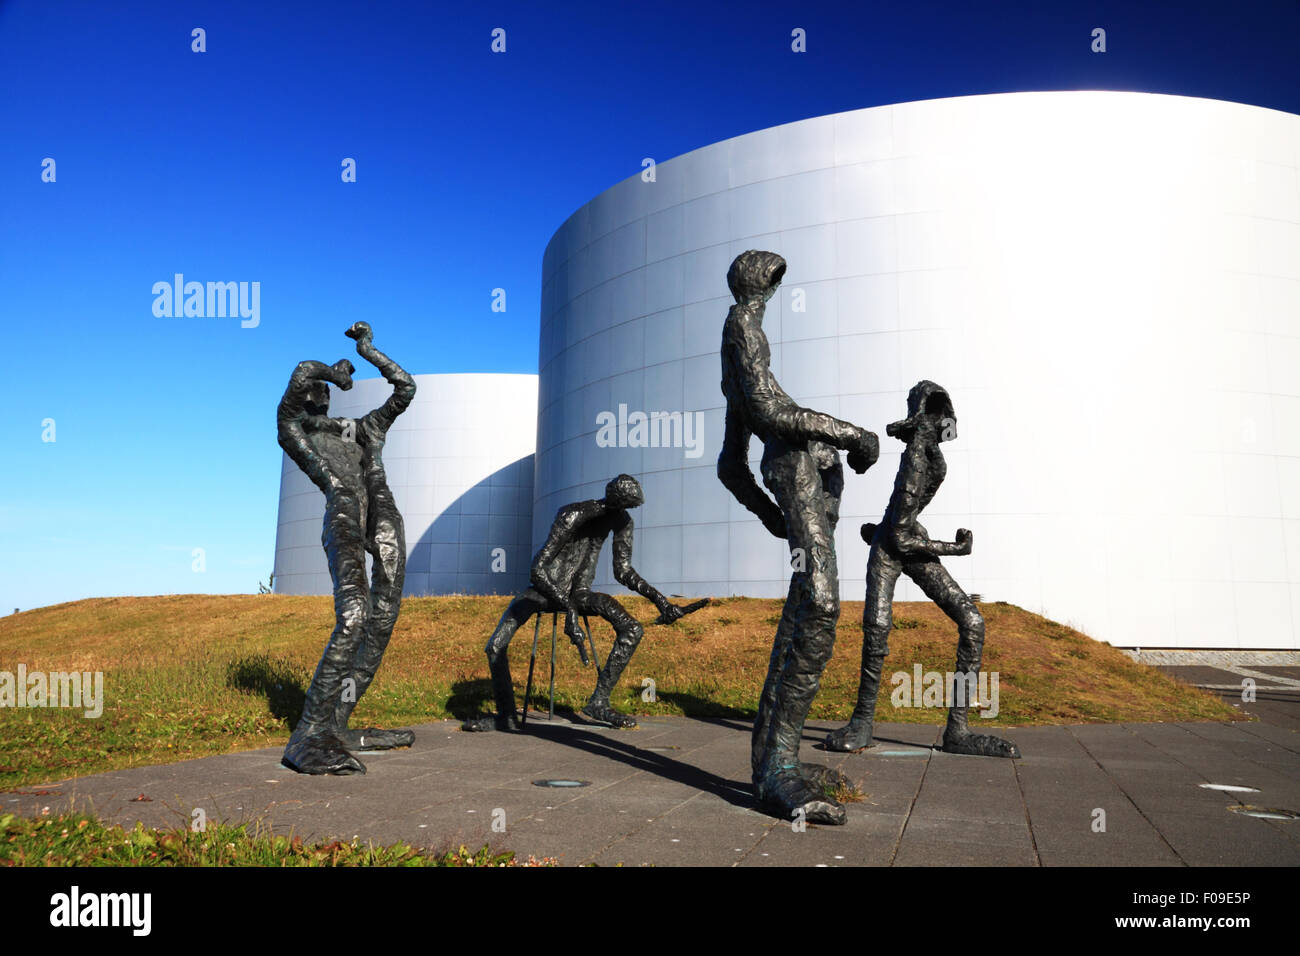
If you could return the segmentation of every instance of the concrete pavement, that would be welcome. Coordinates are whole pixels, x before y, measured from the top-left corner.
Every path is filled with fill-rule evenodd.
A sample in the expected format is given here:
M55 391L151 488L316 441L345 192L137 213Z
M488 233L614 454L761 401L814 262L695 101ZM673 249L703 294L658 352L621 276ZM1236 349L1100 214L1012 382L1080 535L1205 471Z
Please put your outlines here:
M408 843L440 849L488 844L573 865L984 865L1007 866L1112 865L1300 865L1300 822L1252 817L1235 811L1247 806L1300 811L1300 731L1277 723L1092 724L999 730L1018 743L1025 757L1016 761L948 755L933 749L942 728L915 724L880 724L876 746L858 755L829 754L815 747L832 723L808 724L803 759L836 766L857 782L866 797L849 805L847 826L798 828L757 811L749 792L749 724L745 721L645 717L637 730L618 731L593 725L530 719L527 735L462 733L453 721L420 726L412 749L361 755L370 772L361 777L302 777L282 767L275 748L101 774L0 794L0 811L35 815L76 806L125 825L188 826L197 807L211 820L259 820L275 831L313 838ZM545 788L534 784L543 778L576 781L584 786ZM1251 788L1241 791L1206 789L1203 784Z

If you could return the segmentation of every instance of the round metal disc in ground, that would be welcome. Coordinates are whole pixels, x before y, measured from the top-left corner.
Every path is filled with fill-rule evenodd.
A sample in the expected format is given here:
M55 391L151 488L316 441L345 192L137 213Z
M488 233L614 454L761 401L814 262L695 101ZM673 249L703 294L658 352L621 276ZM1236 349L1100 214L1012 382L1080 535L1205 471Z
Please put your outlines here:
M590 785L589 781L566 779L540 779L532 781L533 785L541 787L554 788L576 788L585 787Z
M1244 786L1207 783L1199 785L1201 788L1226 792L1248 792L1255 793L1260 792L1258 789Z

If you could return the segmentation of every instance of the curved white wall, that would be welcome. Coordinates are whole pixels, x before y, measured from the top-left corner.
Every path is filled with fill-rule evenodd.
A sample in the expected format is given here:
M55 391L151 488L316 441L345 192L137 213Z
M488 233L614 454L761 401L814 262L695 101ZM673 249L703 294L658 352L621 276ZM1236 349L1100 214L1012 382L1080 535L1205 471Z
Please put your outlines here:
M390 430L383 455L389 483L404 521L408 555L404 592L408 595L461 593L480 594L513 594L526 586L531 555L529 543L536 429L537 376L504 374L416 375L417 396ZM275 591L293 594L329 594L333 589L320 539L324 509L324 496L283 452L275 563ZM357 418L386 401L392 387L381 378L356 381L346 393L331 386L331 416ZM504 549L505 570L493 572L493 549Z
M713 472L723 432L718 347L729 298L724 275L733 256L750 247L780 252L790 268L765 320L777 376L797 401L867 426L881 436L882 460L864 477L848 474L838 544L843 596L861 599L866 556L857 525L879 516L889 497L902 445L884 435L884 424L903 416L907 388L926 377L951 390L960 437L946 448L949 478L922 520L937 538L973 528L974 554L945 562L968 590L1037 610L1120 646L1300 647L1300 117L1239 104L1150 94L1065 92L996 95L910 103L815 118L738 137L659 164L652 184L634 175L580 208L553 236L544 255L534 545L539 545L557 506L597 494L621 470L641 477L649 500L637 516L636 567L659 588L688 595L785 595L789 574L785 549L727 495ZM682 449L597 447L596 416L622 403L630 410L703 412L703 453L691 460ZM606 552L598 583L613 589ZM897 598L921 599L905 580Z

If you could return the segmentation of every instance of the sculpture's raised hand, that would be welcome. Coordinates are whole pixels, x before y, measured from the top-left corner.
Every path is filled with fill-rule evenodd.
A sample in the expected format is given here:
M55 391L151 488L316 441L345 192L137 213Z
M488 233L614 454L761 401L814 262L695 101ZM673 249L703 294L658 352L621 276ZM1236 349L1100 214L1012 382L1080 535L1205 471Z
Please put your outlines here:
M350 390L353 384L351 375L355 372L355 368L349 360L345 359L341 359L331 366L335 374L333 379L333 383L342 390Z

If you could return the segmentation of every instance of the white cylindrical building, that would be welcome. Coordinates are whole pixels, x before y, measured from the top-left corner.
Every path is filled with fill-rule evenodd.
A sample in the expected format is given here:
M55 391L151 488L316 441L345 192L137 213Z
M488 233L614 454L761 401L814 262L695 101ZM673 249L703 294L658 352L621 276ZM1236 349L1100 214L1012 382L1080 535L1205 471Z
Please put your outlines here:
M967 590L1041 612L1122 647L1300 648L1300 116L1233 103L1139 93L1057 92L980 96L902 104L815 118L736 137L656 165L653 182L634 175L582 206L555 233L544 255L533 547L539 546L557 506L599 494L619 471L640 477L648 502L638 511L634 565L659 588L684 595L784 596L790 575L785 547L731 499L714 474L724 427L719 352L730 260L747 248L783 254L789 270L765 320L776 376L795 401L871 428L881 439L882 459L865 477L848 473L837 541L843 598L862 599L866 553L857 527L882 515L903 447L884 435L884 424L903 417L908 387L929 378L951 391L960 435L946 446L948 479L922 520L934 536L950 540L959 526L974 530L974 554L944 562ZM655 448L597 426L639 413L678 413L701 430L672 433ZM596 583L614 590L607 550ZM905 579L896 598L922 599Z
M512 594L527 587L536 425L537 376L504 374L416 375L416 398L390 429L383 455L388 480L404 522L408 554L404 593L413 596L432 594ZM333 591L321 540L325 498L293 461L282 453L282 470L273 589L288 594L328 594ZM357 418L384 403L393 387L379 378L356 381L349 392L331 387L331 417Z

